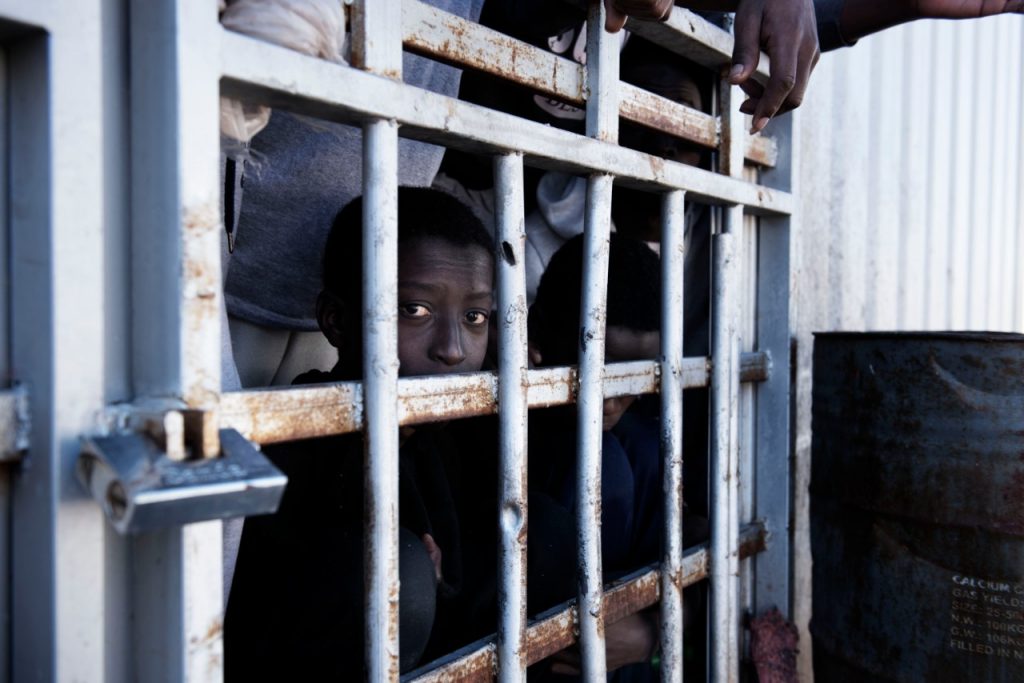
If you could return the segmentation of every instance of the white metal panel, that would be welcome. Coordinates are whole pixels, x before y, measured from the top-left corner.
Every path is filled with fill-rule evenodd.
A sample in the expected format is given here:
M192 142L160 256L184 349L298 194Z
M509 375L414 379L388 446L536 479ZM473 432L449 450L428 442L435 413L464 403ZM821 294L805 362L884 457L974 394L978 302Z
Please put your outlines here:
M954 127L951 115L933 117L929 132L926 213L925 223L928 227L925 234L927 266L925 291L929 294L924 326L930 329L940 328L945 324L950 292L949 275L951 255L949 235L953 225L949 200L953 190L952 182L953 146L950 142ZM951 23L940 23L935 28L929 59L932 66L928 87L936 93L934 101L940 111L953 112L956 88L952 80L955 66L953 51L947 48L953 43L955 26Z
M831 330L983 329L1024 332L1023 206L1024 174L1020 121L1024 119L1020 66L1024 55L1024 18L1013 16L961 22L919 22L863 39L853 48L826 55L816 71L799 117L798 198L800 231L794 233L794 328L796 332L796 403L794 612L807 644L806 622L810 615L807 482L809 477L812 332ZM810 681L810 647L801 648L801 675Z
M898 165L882 163L900 143L900 127L888 124L898 117L903 104L900 98L880 96L886 92L899 93L903 87L903 69L893 67L903 59L903 43L901 37L892 31L878 36L870 52L871 72L870 79L862 84L867 89L870 106L868 138L863 145L869 150L868 166L873 172L867 174L867 185L864 198L868 206L867 223L862 234L868 256L866 266L865 276L874 294L865 300L865 312L868 325L885 328L894 326L897 313L895 307L889 305L896 295L900 236L900 216L898 208L900 193ZM847 56L859 56L851 51Z

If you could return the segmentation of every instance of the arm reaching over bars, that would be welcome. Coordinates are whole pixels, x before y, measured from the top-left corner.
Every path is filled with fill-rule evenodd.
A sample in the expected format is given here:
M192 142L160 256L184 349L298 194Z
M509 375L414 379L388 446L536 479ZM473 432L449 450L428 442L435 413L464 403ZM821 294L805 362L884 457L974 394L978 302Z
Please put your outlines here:
M730 82L741 86L750 98L741 105L741 111L753 117L752 133L761 130L773 116L793 109L801 104L812 71L819 58L819 50L829 50L854 44L859 38L899 24L926 18L964 19L1008 13L1024 13L1024 0L900 0L889 2L868 0L675 0L604 0L607 11L606 29L612 32L621 30L628 16L649 20L667 20L675 4L698 10L735 11L735 42ZM765 86L752 79L762 50L766 51L771 63L769 80Z
M825 51L839 47L852 45L860 38L896 25L920 19L969 19L1008 13L1024 13L1024 1L982 0L905 0L881 3L870 0L820 0L816 3L818 14L818 28L821 39L821 48Z
M762 130L772 116L800 106L811 73L819 57L815 10L812 0L699 0L673 2L669 0L605 0L607 12L606 29L613 32L622 28L628 16L651 20L667 20L674 4L696 9L735 11L735 44L730 81L744 88L749 97L740 110L753 116L753 132ZM769 81L764 87L751 78L756 68L763 48L772 62Z

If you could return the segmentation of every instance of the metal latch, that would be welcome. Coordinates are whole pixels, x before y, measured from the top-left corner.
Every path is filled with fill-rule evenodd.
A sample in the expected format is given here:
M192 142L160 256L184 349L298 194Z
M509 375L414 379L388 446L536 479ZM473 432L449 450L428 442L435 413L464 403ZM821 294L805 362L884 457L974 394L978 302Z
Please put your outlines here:
M29 416L28 393L24 386L17 385L11 389L0 391L0 463L12 461L20 459L29 446L30 420Z
M86 437L76 467L78 479L101 505L115 528L122 533L132 533L210 520L273 513L278 506L288 479L257 448L234 429L219 429L220 454L213 457L184 458L180 432L159 439L144 431L134 431L106 436ZM169 413L179 416L177 420L165 419L164 424L181 424L180 413Z

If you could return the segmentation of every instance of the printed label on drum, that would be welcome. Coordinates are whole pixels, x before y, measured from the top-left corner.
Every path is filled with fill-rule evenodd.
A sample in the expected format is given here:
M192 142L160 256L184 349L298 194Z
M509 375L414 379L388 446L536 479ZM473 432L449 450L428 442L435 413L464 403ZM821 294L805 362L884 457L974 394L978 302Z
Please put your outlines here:
M951 580L951 603L949 637L949 645L952 649L986 656L1024 660L1024 584L984 579L954 573Z

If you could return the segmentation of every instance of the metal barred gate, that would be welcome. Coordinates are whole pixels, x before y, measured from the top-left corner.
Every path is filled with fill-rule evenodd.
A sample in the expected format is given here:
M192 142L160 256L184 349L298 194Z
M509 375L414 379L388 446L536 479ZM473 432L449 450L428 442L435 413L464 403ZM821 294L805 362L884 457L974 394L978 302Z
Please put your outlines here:
M604 679L604 624L660 603L662 677L682 680L682 588L710 579L709 672L714 681L738 681L744 650L743 615L775 606L790 611L790 312L791 116L772 124L773 138L747 135L735 89L722 79L713 116L619 82L617 40L604 31L603 6L589 5L586 67L413 0L357 0L351 4L352 67L327 62L221 29L213 0L134 0L122 3L0 1L6 110L3 172L9 177L3 254L0 362L0 455L22 458L3 472L12 485L2 504L11 515L8 672L16 680L219 680L222 676L221 525L205 520L122 537L113 528L146 508L109 477L98 484L88 458L138 457L203 460L212 474L159 503L171 522L218 518L255 489L279 486L269 474L232 467L256 445L364 430L370 444L367 482L375 506L368 519L367 671L370 680L398 680L398 434L402 425L496 413L501 424L500 615L495 637L413 672L411 680L450 680L463 677L525 680L525 667L579 640L586 680ZM365 170L364 309L364 381L312 387L221 392L221 234L218 119L221 94L363 128ZM399 379L397 356L397 146L399 135L493 156L497 184L499 372ZM533 369L527 367L523 164L587 175L583 332L588 338L577 367ZM661 565L602 586L599 524L601 407L604 397L660 393L666 524ZM578 404L578 565L581 578L578 600L531 622L526 616L526 411L573 402ZM604 324L612 182L662 194L662 353L657 361L604 364ZM402 84L402 47L527 85L541 93L586 106L585 137ZM683 214L688 200L719 206L713 234L711 356L683 357ZM710 387L711 541L683 553L682 410L684 389ZM664 24L631 23L626 27L718 73L731 60L731 35L678 7ZM717 153L716 173L617 146L618 117L665 130ZM98 508L75 479L75 467L90 486Z

